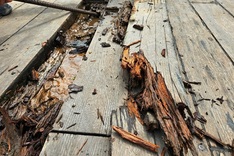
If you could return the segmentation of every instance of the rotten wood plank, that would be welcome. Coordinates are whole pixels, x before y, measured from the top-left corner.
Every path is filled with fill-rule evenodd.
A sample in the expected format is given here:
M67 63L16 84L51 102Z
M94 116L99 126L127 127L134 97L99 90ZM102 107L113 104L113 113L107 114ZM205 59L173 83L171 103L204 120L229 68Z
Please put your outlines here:
M0 97L7 89L18 77L22 72L32 61L36 59L39 54L42 50L41 43L52 37L55 33L69 16L69 12L49 8L45 10L41 14L36 17L15 34L2 45L1 44L0 49L5 49L0 52L1 61L0 66L1 69L10 68L15 66L19 66L14 71L10 72L5 72L0 75L0 82L4 82L0 89ZM61 0L57 0L56 3L65 4L69 2L73 3L77 2L77 5L81 0L73 0L69 1ZM38 34L36 37L31 34Z
M224 49L228 56L229 56L233 63L234 65L234 52L233 54L234 45L231 43L234 43L234 34L233 30L234 24L234 17L232 16L227 12L219 5L213 4L193 4L194 8L195 8L199 15L207 26L214 36ZM234 5L233 8L234 10Z
M40 156L44 156L65 155L73 156L77 155L82 156L93 155L108 156L110 152L110 139L109 137L91 136L80 135L68 134L54 133L50 133L48 137L40 154Z
M86 55L89 60L82 62L82 63L76 77L74 81L75 84L84 86L84 90L76 95L71 94L73 99L69 99L66 103L62 108L59 117L62 113L63 115L62 119L59 121L63 123L62 128L59 123L54 125L54 130L75 132L103 134L106 135L110 135L111 131L110 119L111 111L114 110L124 103L124 100L127 96L127 91L125 88L125 83L123 77L123 72L120 66L120 59L122 51L122 47L117 44L112 42L113 34L109 30L105 36L101 35L103 30L108 27L110 30L114 28L113 16L108 14L98 27L94 36L91 43ZM110 44L110 47L104 48L100 45L102 42L106 42ZM76 125L68 129L65 128L75 123ZM79 115L74 115L73 112L79 112ZM92 94L95 89L97 93L94 95ZM121 6L120 4L117 6Z
M234 87L233 81L234 77L234 72L233 65L231 61L204 25L193 9L187 1L183 0L179 2L175 2L171 0L168 0L167 6L169 14L169 19L173 30L173 34L175 38L177 48L183 64L183 67L186 73L186 78L191 81L201 82L201 85L193 85L193 91L192 95L194 104L197 106L197 111L207 119L207 124L202 126L209 133L227 143L231 143L233 136L234 138L233 127L229 121L234 122L230 117L233 116L234 109L233 105L234 101L233 97L234 91L230 88ZM221 104L217 99L222 97L226 100ZM215 146L211 140L208 148L212 149L210 145ZM200 100L204 98L210 100ZM228 156L231 153L227 152Z

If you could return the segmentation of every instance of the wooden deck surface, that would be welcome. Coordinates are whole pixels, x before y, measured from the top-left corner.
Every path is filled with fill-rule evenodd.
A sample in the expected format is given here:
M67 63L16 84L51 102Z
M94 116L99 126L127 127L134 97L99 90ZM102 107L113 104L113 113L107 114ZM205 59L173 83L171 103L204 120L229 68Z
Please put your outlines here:
M9 15L0 18L1 21L0 28L1 33L0 38L0 59L1 57L0 66L0 80L1 84L0 91L0 96L2 96L9 86L11 86L14 81L23 74L23 72L27 67L31 63L36 60L38 55L43 51L42 47L42 43L50 40L52 37L58 30L69 16L70 14L69 12L60 10L27 4L16 2L12 2L13 9L13 13ZM70 6L76 6L82 1L78 0L48 0L48 2L54 2L60 4L70 4ZM16 66L18 67L9 72L8 70Z
M131 47L131 53L142 49L154 69L161 72L172 95L176 102L183 102L188 105L192 112L197 112L205 117L208 123L202 124L196 121L196 125L226 143L231 144L234 138L234 30L234 0L229 0L135 0L134 4L136 11L131 18L124 41L126 45L137 40L142 42ZM55 123L53 131L49 135L40 156L67 155L95 155L106 156L110 155L117 156L124 155L136 156L160 155L164 145L162 132L158 131L150 133L134 118L129 115L127 109L124 105L127 94L126 88L128 80L120 65L120 59L123 48L119 45L112 42L113 35L110 31L103 37L101 33L107 26L110 30L114 27L113 20L116 15L106 15L99 25L87 53L88 61L82 62L74 83L84 86L84 90L65 102L58 117L62 116L63 127ZM0 18L0 80L1 84L0 95L2 95L6 90L42 49L41 43L52 37L69 15L68 12L34 6L13 1L14 10L12 15ZM111 129L112 125L118 126L132 133L137 133L141 137L153 143L160 144L159 153L153 153L122 139ZM209 155L214 156L232 156L231 150L219 146L209 139L201 140L194 138L194 143L199 155L205 156ZM200 85L192 85L192 94L183 86L183 81L200 82ZM80 0L47 0L62 4L78 4ZM114 6L121 7L124 0L110 0L107 6ZM133 24L144 24L144 29L140 31L133 28ZM111 47L101 48L100 42L110 42ZM19 66L13 70L17 73L13 75L7 70L17 65ZM164 48L166 53L165 58L160 54ZM93 89L97 89L97 95L92 95ZM97 113L101 114L104 120L98 118ZM224 98L222 104L217 98ZM77 111L81 114L73 114ZM8 25L8 29L3 29Z

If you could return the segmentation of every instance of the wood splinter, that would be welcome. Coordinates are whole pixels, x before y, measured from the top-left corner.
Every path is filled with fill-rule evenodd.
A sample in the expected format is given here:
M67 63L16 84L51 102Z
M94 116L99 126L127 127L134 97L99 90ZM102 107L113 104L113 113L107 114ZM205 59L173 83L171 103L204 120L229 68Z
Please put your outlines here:
M138 137L135 135L126 131L125 131L119 127L113 126L112 125L113 130L115 130L120 136L121 134L121 137L127 140L147 149L154 152L157 152L157 150L159 147L158 145L151 143L142 139L143 138Z

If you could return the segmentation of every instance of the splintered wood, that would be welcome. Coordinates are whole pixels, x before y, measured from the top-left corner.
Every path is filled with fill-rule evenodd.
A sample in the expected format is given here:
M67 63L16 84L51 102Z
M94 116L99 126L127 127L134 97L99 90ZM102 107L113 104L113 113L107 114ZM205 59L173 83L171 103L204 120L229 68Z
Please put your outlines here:
M123 129L120 128L115 126L112 126L113 129L122 137L127 140L134 143L139 145L154 152L156 152L159 147L159 146L144 140L140 138L135 135L123 130Z
M154 71L150 64L145 57L142 51L129 55L129 47L125 47L123 52L122 61L121 65L123 69L127 69L130 73L130 77L129 98L132 103L136 103L140 111L141 116L143 119L147 112L152 112L158 121L161 128L165 134L165 144L173 150L174 155L179 155L184 149L186 153L189 147L193 155L198 155L196 150L192 141L193 139L192 135L185 121L177 108L173 99L170 93L160 72L154 73ZM132 112L136 112L136 108L134 106L132 111ZM139 119L138 113L133 113L137 115ZM148 124L144 123L146 126Z

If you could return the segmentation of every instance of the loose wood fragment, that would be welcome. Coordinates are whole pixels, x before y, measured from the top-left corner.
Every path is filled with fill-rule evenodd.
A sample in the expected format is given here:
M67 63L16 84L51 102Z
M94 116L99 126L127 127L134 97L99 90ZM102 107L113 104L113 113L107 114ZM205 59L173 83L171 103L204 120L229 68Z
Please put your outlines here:
M135 53L133 53L130 57L129 52L129 47L125 47L123 52L121 66L129 71L130 77L130 82L131 82L129 91L133 98L137 103L138 106L142 112L153 111L156 118L159 122L160 126L165 134L165 142L173 151L174 155L180 156L179 155L185 148L186 152L189 147L193 155L198 155L195 147L192 141L193 139L192 135L184 119L175 105L175 102L167 88L163 77L160 72L155 73L152 67L148 61L145 57L142 51ZM140 90L137 94L136 90Z
M66 129L70 129L72 127L76 125L76 123L75 123L71 125L66 128Z
M20 152L22 144L21 142L22 136L20 136L19 129L17 129L16 125L13 123L10 117L7 112L4 108L0 107L0 113L2 114L3 120L2 119L4 126L5 124L5 129L0 133L3 133L3 137L0 138L1 144L4 143L6 143L8 145L8 149L7 153L2 153L5 155L20 155ZM0 150L2 150L2 147L0 147Z
M32 79L34 81L38 81L39 79L39 72L34 69L33 69L31 73Z
M222 146L227 146L227 144L222 142L222 141L214 136L203 130L195 126L195 128L200 134L205 136L210 139Z
M141 42L141 40L136 40L138 41L135 41L127 45L124 46L129 47L136 44Z
M134 23L133 28L134 28L138 30L142 31L144 27L143 25L135 24Z
M8 68L8 72L9 72L17 68L19 66L17 65L13 67L9 69Z
M115 130L120 136L121 134L121 137L129 141L139 145L142 147L143 147L154 152L157 152L157 149L160 147L157 145L144 140L141 138L133 134L123 130L123 129L120 128L115 126L112 126L113 130Z
M76 155L80 155L79 154L87 142L88 140L87 138L86 140L78 151Z
M136 103L133 99L133 98L130 97L127 102L127 106L129 111L129 113L132 117L134 115L142 125L144 124L143 120L141 118L138 108Z
M161 53L161 54L164 58L166 54L166 50L164 48Z

